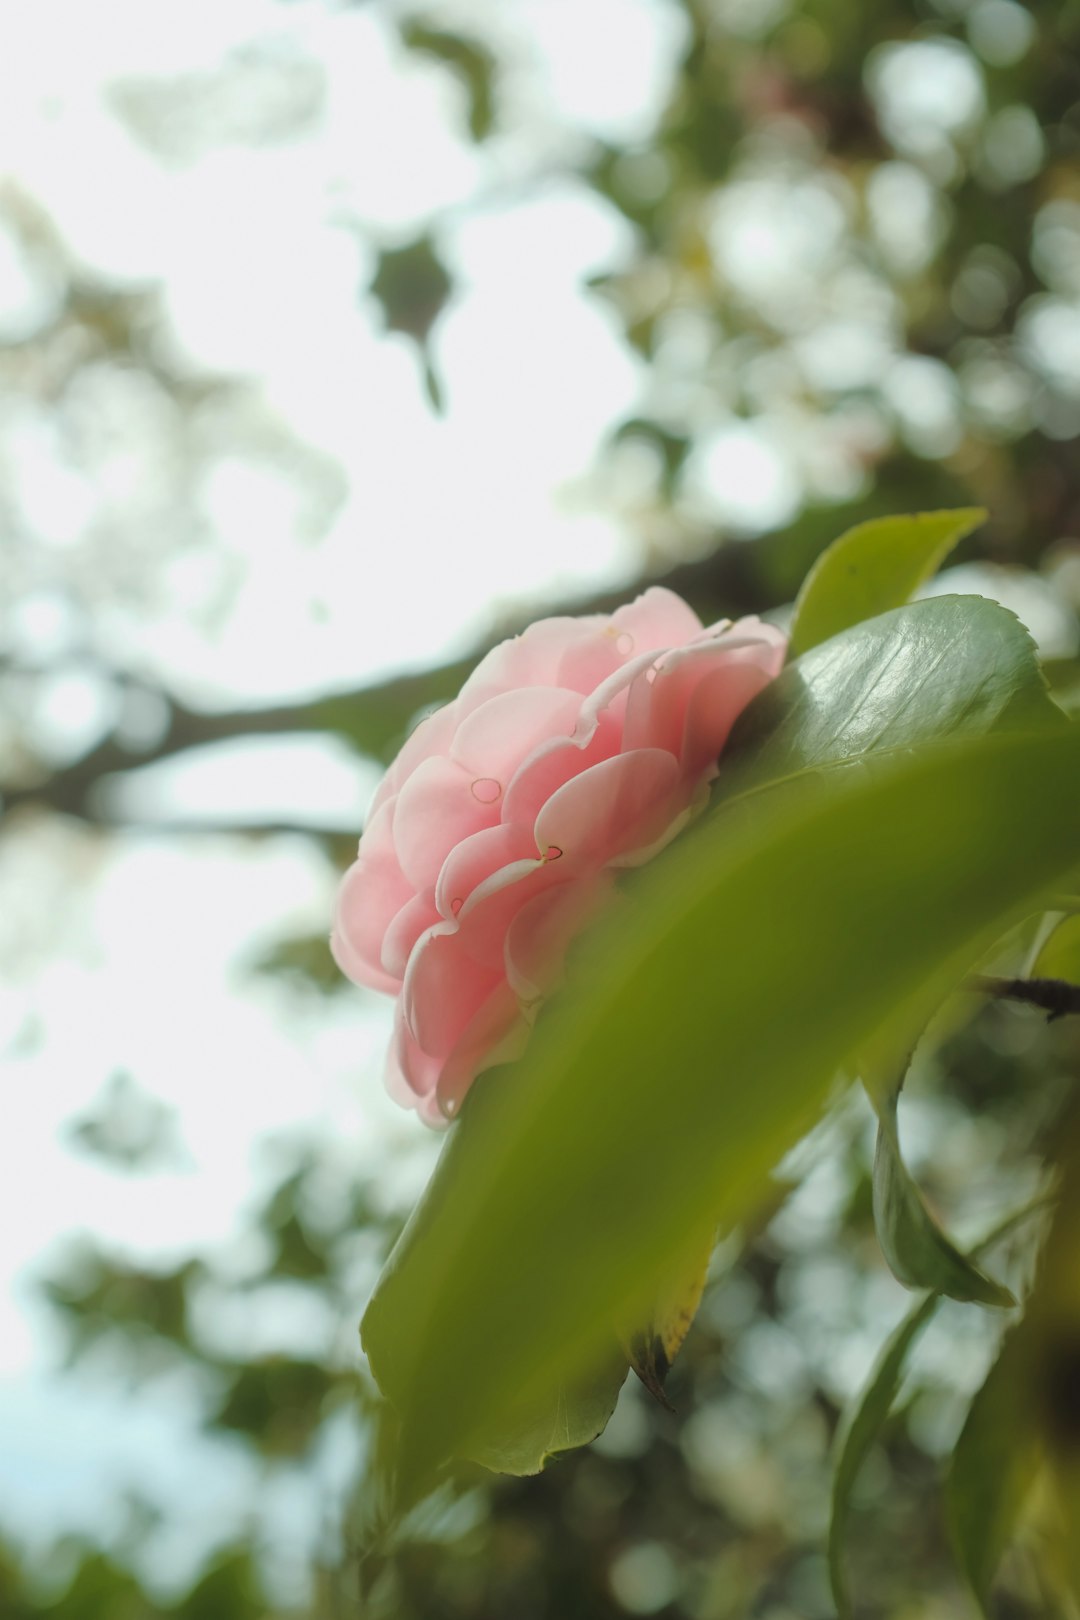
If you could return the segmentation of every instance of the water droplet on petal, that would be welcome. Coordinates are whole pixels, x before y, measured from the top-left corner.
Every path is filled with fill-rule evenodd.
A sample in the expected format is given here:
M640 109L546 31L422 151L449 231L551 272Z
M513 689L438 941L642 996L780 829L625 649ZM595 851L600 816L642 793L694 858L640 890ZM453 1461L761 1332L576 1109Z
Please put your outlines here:
M458 1099L452 1096L444 1099L440 1097L439 1102L439 1106L440 1110L445 1117L449 1119L456 1113L458 1105Z
M544 861L553 861L561 858L564 852L560 847L552 845L547 848L543 857Z
M502 793L502 785L498 780L490 778L481 778L474 781L471 785L471 792L478 801L485 804L491 804L497 801Z
M617 636L616 643L616 650L624 657L628 656L634 650L635 642L633 635L628 632L622 632Z
M464 903L463 898L455 898L451 900L451 909L452 915L457 916L461 909Z

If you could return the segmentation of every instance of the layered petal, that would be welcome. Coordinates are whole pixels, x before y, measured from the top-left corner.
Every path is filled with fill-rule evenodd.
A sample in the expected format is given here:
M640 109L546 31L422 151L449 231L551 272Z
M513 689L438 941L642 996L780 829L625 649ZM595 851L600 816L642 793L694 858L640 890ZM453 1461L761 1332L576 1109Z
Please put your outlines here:
M522 861L533 865L537 856L531 829L512 824L501 823L473 835L456 846L444 862L435 891L435 904L442 917L449 919L457 917L475 890L494 874Z
M697 615L682 598L665 587L654 586L649 588L632 602L617 609L611 617L611 623L619 633L633 637L633 651L637 653L683 645L701 633L703 627Z
M393 1031L384 1078L387 1088L392 1096L405 1106L416 1106L416 1099L433 1095L442 1069L442 1059L425 1055L408 1027L400 1000L395 1010Z
M500 970L484 968L464 950L455 925L439 924L422 935L409 960L402 990L402 997L406 1026L422 1052L431 1057L445 1057L451 1051L474 1014L503 977Z
M392 919L415 894L398 861L393 840L396 801L390 799L375 816L361 839L359 856L346 873L339 888L331 941L335 960L350 979L374 989L397 991L401 979L388 972L382 964L382 940Z
M640 846L654 843L681 808L684 796L677 760L663 749L643 749L617 755L568 780L547 802L536 819L535 836L538 849L546 854L557 848L571 865L603 866Z
M395 802L394 844L401 867L416 891L434 886L448 854L470 835L499 822L501 793L490 798L486 786L462 765L446 757L434 757L420 763L403 786Z
M413 895L391 920L383 937L381 949L381 966L399 985L403 979L410 954L423 933L441 920L435 904L434 891L429 888L419 894Z
M371 818L386 800L396 792L423 760L446 752L458 721L457 706L453 703L441 707L421 717L412 730L377 789L371 805Z
M492 697L505 692L539 686L560 686L559 672L562 660L595 631L603 631L608 621L604 615L584 617L555 616L536 622L519 635L504 641L487 653L466 681L456 701L460 715L464 717Z
M539 686L502 693L489 699L471 712L457 729L450 745L450 756L495 799L500 798L515 771L534 749L556 735L572 736L582 707L581 694L557 687Z
M437 1082L436 1099L443 1120L453 1117L463 1097L478 1074L498 1064L513 1061L522 1055L528 1042L529 1026L522 1014L517 999L504 979L474 1014L444 1063Z
M683 732L681 761L684 772L690 776L698 775L714 767L735 722L742 711L780 671L785 651L761 643L733 654L720 666L706 673L693 690L687 708Z
M585 735L571 738L556 737L534 749L510 781L504 799L502 813L503 820L532 828L542 807L562 785L572 777L620 751L622 740L622 724L608 710L604 710L584 727Z
M781 667L785 643L777 631L754 620L744 621L721 633L708 632L689 645L669 650L641 677L635 679L627 701L623 738L624 749L663 747L675 755L688 775L706 768L715 759L741 709ZM692 704L695 708L695 737L692 760L687 757L687 725ZM741 672L748 667L760 675L747 680ZM704 683L708 683L707 695L699 700L695 696Z
M505 937L504 960L508 983L523 1003L531 1004L550 994L562 981L566 952L573 939L599 911L610 895L615 881L612 872L601 871L570 882L565 881L527 899L509 923Z

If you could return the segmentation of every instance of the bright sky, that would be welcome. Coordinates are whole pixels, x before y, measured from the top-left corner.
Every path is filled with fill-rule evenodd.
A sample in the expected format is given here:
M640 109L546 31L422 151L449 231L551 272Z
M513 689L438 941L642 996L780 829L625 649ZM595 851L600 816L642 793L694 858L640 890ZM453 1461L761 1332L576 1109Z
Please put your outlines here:
M504 26L528 89L500 137L481 153L459 138L461 99L443 71L405 57L386 25L387 8L238 0L118 0L88 8L44 0L22 10L0 56L0 146L11 182L46 211L89 276L131 285L162 281L171 349L196 368L249 374L292 431L341 464L348 493L325 540L304 546L287 480L267 464L223 455L202 492L207 516L245 578L223 634L209 638L179 609L199 584L190 558L168 565L174 590L164 609L111 613L114 655L212 701L304 691L469 646L499 602L557 595L634 569L627 537L580 494L598 439L634 403L640 380L610 317L581 291L583 279L619 257L626 227L557 172L567 151L564 122L618 139L648 128L679 40L673 14L660 0L515 0ZM108 1372L56 1381L59 1344L47 1318L30 1304L26 1278L79 1231L160 1263L229 1243L268 1173L263 1138L296 1128L328 1142L345 1169L388 1158L417 1187L437 1143L385 1098L378 1078L387 1011L356 994L317 1008L253 977L247 964L275 940L326 927L337 876L304 839L277 838L253 850L222 838L119 837L108 844L59 824L32 828L0 845L0 1046L17 1125L0 1142L0 1181L12 1205L0 1237L0 1522L35 1543L69 1528L107 1537L119 1527L124 1489L149 1481L166 1518L147 1555L166 1582L200 1546L238 1527L253 1479L242 1457L194 1437L195 1391L165 1380L132 1398ZM134 143L109 98L119 81L210 70L228 50L255 38L306 54L326 78L325 110L303 135L277 144L214 146L166 162ZM358 300L371 256L342 221L348 212L391 247L436 213L462 290L435 346L450 410L437 420L424 400L415 353ZM173 811L224 802L243 812L297 779L303 808L361 815L372 777L342 755L304 745L269 758L258 743L213 768L209 790L197 772L174 774L164 787ZM117 1069L175 1110L184 1153L175 1168L127 1178L108 1173L71 1147L65 1122L90 1108ZM91 514L90 494L37 419L15 424L22 452L9 476L45 544L75 557ZM284 1480L261 1509L286 1587L312 1540L311 1493ZM49 298L4 236L0 256L0 328L12 332ZM41 714L44 736L94 722L93 699L71 678ZM27 640L64 632L48 593L25 603ZM319 1465L330 1497L356 1462L345 1439ZM332 1351L341 1324L315 1325L316 1353ZM620 73L596 71L617 26ZM477 4L445 8L466 22Z

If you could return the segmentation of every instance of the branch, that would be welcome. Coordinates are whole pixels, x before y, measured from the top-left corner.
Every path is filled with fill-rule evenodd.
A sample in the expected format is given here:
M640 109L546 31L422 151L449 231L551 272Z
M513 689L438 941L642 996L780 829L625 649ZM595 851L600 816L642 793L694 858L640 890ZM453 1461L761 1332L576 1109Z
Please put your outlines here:
M535 615L518 610L470 655L450 663L291 704L213 712L194 709L164 689L141 687L160 703L167 718L159 736L145 749L126 745L114 732L77 760L34 782L0 783L3 814L25 806L40 807L100 825L113 825L98 790L105 777L142 768L194 748L247 736L329 731L340 736L362 755L387 762L398 749L410 721L419 709L452 699L475 664L496 641L524 629ZM652 582L665 585L691 600L707 623L731 612L761 611L770 603L749 547L735 544L665 573L542 612L607 613ZM103 672L119 684L127 679L116 671Z
M973 975L968 979L966 988L996 998L1016 1001L1040 1008L1048 1014L1047 1021L1051 1022L1063 1016L1080 1014L1080 986L1060 979L1044 978L1022 979L980 975Z

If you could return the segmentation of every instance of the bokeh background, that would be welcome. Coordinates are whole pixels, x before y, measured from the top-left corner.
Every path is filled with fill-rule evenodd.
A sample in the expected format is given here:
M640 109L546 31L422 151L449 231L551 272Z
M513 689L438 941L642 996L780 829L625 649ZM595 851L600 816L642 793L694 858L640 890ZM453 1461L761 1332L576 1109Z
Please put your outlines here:
M419 709L450 694L479 650L541 611L611 603L665 577L706 617L782 609L824 543L875 513L980 503L991 515L939 587L997 596L1032 628L1066 699L1077 678L1080 523L1080 7L1075 0L500 0L98 0L37 0L4 16L0 54L0 932L0 1609L7 1618L331 1620L356 1612L356 1504L370 1449L372 1398L355 1328L382 1257L433 1161L439 1140L383 1097L379 1074L388 1007L339 981L325 946L330 907L380 770ZM722 1245L700 1319L670 1382L674 1416L629 1384L604 1439L531 1482L467 1475L419 1517L368 1607L395 1620L569 1620L622 1615L811 1620L831 1613L822 1554L831 1434L905 1302L871 1236L869 1109L849 1095L789 1166L759 1229ZM929 1195L965 1238L1036 1184L1038 1147L1078 1056L1070 1030L997 1006L921 1063L904 1106L905 1148ZM967 1614L936 1504L937 1466L993 1353L995 1325L979 1310L948 1306L924 1342L900 1412L864 1474L856 1506L855 1573L861 1614L931 1620ZM1021 1556L1005 1572L1010 1617L1050 1612Z

